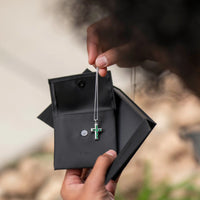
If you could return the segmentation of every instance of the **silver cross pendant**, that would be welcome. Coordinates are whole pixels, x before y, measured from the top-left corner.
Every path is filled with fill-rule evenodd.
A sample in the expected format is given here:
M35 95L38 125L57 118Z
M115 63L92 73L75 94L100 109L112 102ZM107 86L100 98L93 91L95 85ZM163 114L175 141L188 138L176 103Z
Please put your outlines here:
M95 140L99 140L99 133L103 132L102 131L102 130L103 129L98 127L98 123L96 120L95 123L94 128L91 128L91 132L95 133Z

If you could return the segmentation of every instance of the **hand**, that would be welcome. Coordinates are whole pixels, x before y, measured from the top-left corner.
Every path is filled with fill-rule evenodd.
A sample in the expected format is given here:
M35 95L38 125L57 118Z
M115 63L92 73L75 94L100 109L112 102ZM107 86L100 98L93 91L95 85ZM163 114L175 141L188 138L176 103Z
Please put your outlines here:
M145 39L144 35L135 27L131 27L131 31L129 29L127 33L127 31L120 22L115 19L111 17L108 17L90 26L87 31L87 40L88 60L89 64L94 65L99 68L99 73L101 76L105 76L107 71L107 67L111 65L116 64L122 67L132 67L137 65L144 61L144 60L152 58L151 52L152 54L152 47L149 42ZM128 36L128 32L131 32L131 39Z
M107 71L107 67L111 65L116 64L121 67L132 67L140 65L145 69L159 76L164 70L168 70L176 74L181 77L186 86L196 93L200 97L200 87L196 86L200 84L199 73L200 59L199 52L188 50L187 45L185 46L177 43L172 47L168 48L167 45L162 45L158 43L148 40L148 36L143 33L137 28L135 27L133 23L128 28L112 17L108 17L103 19L88 27L87 34L87 40L88 60L89 64L93 65L99 68L99 73L101 76L105 76ZM146 60L156 61L158 63L155 65L151 65L143 63ZM188 73L191 76L187 76Z
M61 195L63 199L64 200L114 200L115 191L116 187L117 181L110 180L107 185L104 184L105 180L106 173L109 167L117 156L116 152L112 150L110 150L103 154L104 155L99 156L91 172L88 177L88 175L89 169L71 169L66 171L66 174L63 183L61 191Z

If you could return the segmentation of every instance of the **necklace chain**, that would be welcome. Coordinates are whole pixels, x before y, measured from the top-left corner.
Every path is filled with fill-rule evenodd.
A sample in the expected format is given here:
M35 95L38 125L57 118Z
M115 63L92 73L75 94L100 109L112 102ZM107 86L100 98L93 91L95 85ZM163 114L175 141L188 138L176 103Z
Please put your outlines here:
M95 83L95 88L94 103L94 121L96 121L97 123L98 119L98 112L99 108L97 107L99 107L98 102L98 77L99 69L97 66L96 70ZM137 83L136 76L137 71L136 67L134 67L130 70L132 71L131 76L131 83L133 87L133 99L135 102L136 90ZM132 81L132 77L133 75L133 79Z
M94 104L94 121L98 121L98 78L99 74L98 76L99 70L98 66L96 69L95 85L95 89Z

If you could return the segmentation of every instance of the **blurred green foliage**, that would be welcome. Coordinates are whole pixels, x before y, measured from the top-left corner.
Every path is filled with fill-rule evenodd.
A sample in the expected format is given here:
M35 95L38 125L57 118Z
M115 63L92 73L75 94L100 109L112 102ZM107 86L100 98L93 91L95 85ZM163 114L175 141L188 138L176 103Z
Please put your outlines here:
M180 183L173 184L166 181L161 182L157 184L153 183L153 179L151 175L151 169L149 165L146 165L144 175L144 179L143 183L139 189L137 189L137 193L135 188L133 188L126 194L122 194L118 192L115 199L118 200L199 200L200 198L200 188L195 184L195 180L200 176L196 175L192 176L185 180L180 182Z

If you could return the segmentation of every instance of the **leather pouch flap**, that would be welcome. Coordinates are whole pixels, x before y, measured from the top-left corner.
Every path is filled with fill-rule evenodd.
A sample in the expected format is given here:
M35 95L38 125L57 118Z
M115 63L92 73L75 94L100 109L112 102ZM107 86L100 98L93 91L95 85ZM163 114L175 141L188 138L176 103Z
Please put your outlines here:
M92 112L94 107L94 103L95 81L95 73L88 73L84 74L58 78L49 80L50 87L52 100L53 110L56 113L81 113ZM111 109L115 109L114 93L113 90L111 74L109 71L105 78L99 77L99 111Z

